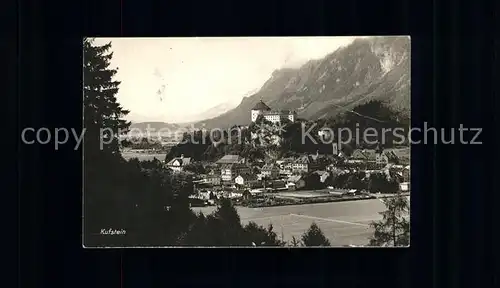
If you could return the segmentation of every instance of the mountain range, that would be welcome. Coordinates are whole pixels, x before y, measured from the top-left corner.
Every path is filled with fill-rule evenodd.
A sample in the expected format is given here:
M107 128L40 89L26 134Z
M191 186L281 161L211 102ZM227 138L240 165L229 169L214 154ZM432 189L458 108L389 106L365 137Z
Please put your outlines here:
M220 104L210 108L203 112L197 115L199 119L209 119L220 115L236 107L239 103L236 103L226 102L221 104Z
M274 109L296 110L299 118L311 119L311 120L335 116L370 100L380 100L393 109L409 116L410 112L410 38L405 36L379 37L357 39L347 46L340 48L321 59L309 61L298 68L286 68L275 70L270 77L257 92L252 95L244 97L239 105L215 117L195 123L197 127L216 128L223 128L234 125L247 125L251 122L250 117L250 110L261 100ZM206 115L214 114L227 108L227 106L211 110Z
M153 132L156 132L162 129L168 129L172 131L175 131L188 125L189 124L179 124L173 123L159 122L155 122L149 121L151 122L142 122L136 123L132 122L130 126L130 129L138 130L142 133L146 133L148 130L146 129L152 129L149 131Z

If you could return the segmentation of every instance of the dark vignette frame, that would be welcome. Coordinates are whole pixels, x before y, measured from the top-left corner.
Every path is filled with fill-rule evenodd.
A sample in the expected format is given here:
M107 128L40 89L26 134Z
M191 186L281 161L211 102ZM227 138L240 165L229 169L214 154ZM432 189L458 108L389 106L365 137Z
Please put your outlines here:
M264 272L267 277L266 284L297 284L301 286L332 286L343 281L348 287L377 282L392 287L441 287L466 283L480 288L492 285L491 268L482 261L493 255L485 250L493 248L491 238L483 238L492 219L485 207L489 200L486 196L492 189L493 173L479 157L488 155L488 147L412 146L412 240L410 249L281 249L277 250L195 249L82 250L81 242L81 151L73 151L70 144L55 152L49 145L22 145L17 137L19 157L17 185L19 193L19 259L22 272L18 278L24 286L42 282L48 286L108 286L112 287L136 285L147 287L154 283L177 286L190 283L206 285L218 282L232 286L255 282L262 286L262 280L254 274ZM46 3L21 1L17 11L18 45L14 58L18 68L17 80L19 133L24 127L81 127L81 36L135 36L346 35L412 35L412 124L419 127L424 120L438 127L456 127L461 120L471 128L495 121L494 114L481 112L490 107L491 78L481 74L491 70L487 35L478 24L489 24L487 17L477 20L479 14L495 10L479 6L478 2L460 3L450 8L430 1L359 4L355 0L343 4L324 2L318 4L289 3L281 7L272 4L256 9L245 3L227 4L217 9L213 3L170 3L162 5L136 2L104 3L94 1L83 3ZM475 31L464 40L463 27ZM482 101L466 99L479 93ZM485 134L484 143L495 136Z

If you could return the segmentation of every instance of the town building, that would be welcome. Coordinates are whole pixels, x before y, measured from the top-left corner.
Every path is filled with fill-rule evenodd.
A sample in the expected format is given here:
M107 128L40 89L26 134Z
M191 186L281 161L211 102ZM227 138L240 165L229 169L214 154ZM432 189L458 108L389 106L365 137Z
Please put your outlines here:
M332 155L339 156L338 144L336 143L332 143Z
M305 156L304 156L295 160L292 165L292 171L295 173L302 173L302 172L306 173L309 171L309 167L310 161L309 157Z
M307 173L311 171L316 170L318 166L317 162L313 160L311 156L305 155L303 156L298 158L293 161L292 166L292 172L295 173Z
M238 175L234 180L235 183L242 186L252 186L256 181L257 183L257 176L253 174L247 173L242 173Z
M221 185L221 175L211 174L207 174L205 180L206 178L206 183L209 183L214 186L218 186Z
M302 179L302 176L298 175L292 175L287 179L286 184L285 184L289 191L290 190L297 190L302 188L305 187L306 184L304 179Z
M286 181L282 180L274 180L273 179L272 184L273 189L277 190L281 190L286 189Z
M215 163L220 166L227 164L244 164L246 159L238 155L226 155L224 156Z
M375 150L365 149L357 149L355 150L354 150L347 162L350 163L355 163L372 162L376 162L377 157L376 156Z
M376 163L379 164L397 163L398 162L398 158L396 154L393 152L388 150L377 153L376 154Z
M293 159L286 159L279 164L279 174L281 175L285 175L289 176L289 175L293 174L293 168L292 170L293 164Z
M329 140L332 136L333 138L333 130L331 128L327 127L323 127L319 129L317 133L318 137L323 140Z
M230 192L228 199L229 198L233 199L238 198L242 198L243 196L244 191L234 191Z
M398 164L405 165L409 165L410 163L410 148L408 147L409 148L390 149L391 152L395 154L398 159Z
M404 192L410 192L410 182L403 182L399 184L400 188L401 191Z
M338 167L337 166L337 165L332 163L332 164L327 165L325 169L327 170L325 171L332 172L336 171L340 171L343 170Z
M410 165L406 165L408 166L405 166L402 172L403 180L405 182L410 182Z
M221 169L221 180L225 182L229 182L234 180L239 174L249 174L250 172L250 168L246 165L242 163L235 163L233 164L222 164Z
M206 168L208 171L207 175L216 175L220 176L220 168L219 166L215 166L213 167L208 167Z
M314 172L315 174L319 175L320 179L321 184L322 183L326 183L325 182L330 175L330 173L326 171L323 171L319 170Z
M270 179L274 179L278 177L279 173L279 169L276 165L272 164L267 164L262 167L261 172L262 177L266 177Z
M397 155L393 152L389 150L385 151L381 149L380 150L366 149L356 149L351 156L347 161L349 163L369 163L371 162L376 164L385 165L389 163L397 163L398 159Z
M280 122L284 119L287 119L293 123L296 119L296 112L289 110L273 110L268 106L261 100L251 109L251 121L254 122L256 121L259 115L263 115L266 120L275 123Z
M174 171L175 172L179 172L183 171L184 167L190 164L191 162L191 158L189 157L184 157L183 153L180 157L173 158L173 159L169 161L166 165L166 167Z

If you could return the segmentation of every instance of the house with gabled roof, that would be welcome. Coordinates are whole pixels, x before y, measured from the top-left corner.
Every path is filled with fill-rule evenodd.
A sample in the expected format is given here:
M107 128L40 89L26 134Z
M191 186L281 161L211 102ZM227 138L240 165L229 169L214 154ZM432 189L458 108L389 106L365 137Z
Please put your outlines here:
M180 157L178 157L174 158L167 163L166 162L166 167L174 171L175 172L179 172L183 171L184 167L190 164L191 162L191 158L189 157L184 157L183 153Z
M290 190L296 190L305 187L305 181L301 175L293 175L289 177L288 178L285 185Z
M310 156L306 155L300 157L295 159L292 164L292 171L295 173L302 173L302 172L306 173L310 171L311 169L312 160Z
M240 163L235 163L233 164L222 164L221 169L221 180L225 182L229 182L234 180L238 175L243 173L244 174L250 173L250 166L249 168L246 164Z
M250 186L254 183L258 181L257 177L255 174L249 173L240 173L234 180L235 183L242 186Z
M330 173L326 171L318 170L313 172L313 173L317 174L320 178L320 182L323 183L327 180L326 179L330 176Z
M262 167L261 172L262 177L266 177L272 179L274 179L278 177L279 173L279 169L277 165L270 163L271 164L266 164Z
M221 185L221 177L220 173L218 174L208 174L205 179L206 179L206 182L209 183L214 186L218 186Z
M349 158L346 162L349 163L373 163L379 165L386 165L389 163L398 163L398 158L396 154L389 150L375 149L377 150L369 149L356 149Z
M391 150L385 150L378 153L376 153L376 163L379 164L397 163L398 161L398 156Z
M403 180L405 182L410 182L410 165L406 165L408 166L405 166L402 172Z
M293 169L292 168L294 159L292 158L286 158L282 160L281 160L278 167L279 167L279 174L282 175L290 175L293 173ZM278 163L278 162L279 161L275 162Z
M354 150L349 159L348 162L355 163L360 162L358 163L367 162L376 162L377 159L375 150L371 149L358 149Z

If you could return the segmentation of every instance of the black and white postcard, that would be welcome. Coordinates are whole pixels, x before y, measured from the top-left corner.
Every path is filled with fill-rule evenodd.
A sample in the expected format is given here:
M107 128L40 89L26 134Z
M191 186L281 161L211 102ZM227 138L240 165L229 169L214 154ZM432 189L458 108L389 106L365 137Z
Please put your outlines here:
M354 37L237 37L215 38L84 38L83 43L83 95L84 111L83 166L83 244L84 248L199 247L405 247L410 246L410 111L410 36Z

